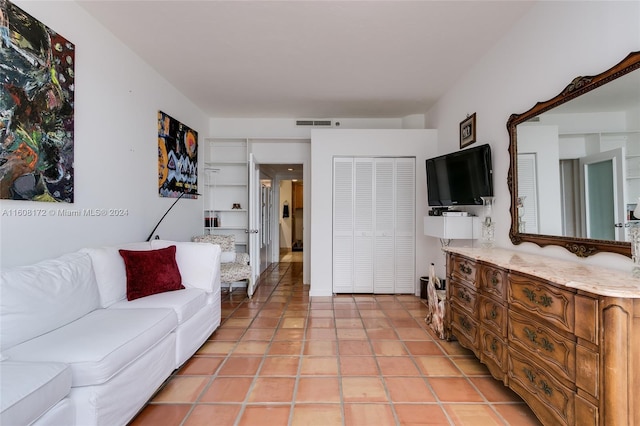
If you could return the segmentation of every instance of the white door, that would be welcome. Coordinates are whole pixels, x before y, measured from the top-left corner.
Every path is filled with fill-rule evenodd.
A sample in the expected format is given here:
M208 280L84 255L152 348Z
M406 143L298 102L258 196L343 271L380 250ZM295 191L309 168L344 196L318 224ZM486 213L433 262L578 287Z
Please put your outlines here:
M249 222L246 230L248 239L248 251L250 258L250 263L252 271L252 276L249 288L246 289L249 297L253 295L259 272L260 252L260 237L259 233L260 225L260 213L261 209L259 173L258 166L255 162L253 154L249 154L249 162L248 167L249 173L248 186L249 193L248 212Z
M374 229L373 190L374 186L373 181L373 162L371 158L354 158L355 176L354 205L354 252L353 256L354 262L354 293L373 293L373 267L374 263L373 254Z
M415 190L415 158L396 158L395 163L395 199L394 203L395 215L395 281L394 293L415 293L416 286L415 271L415 201L416 197Z
M374 293L393 293L395 286L395 260L394 247L395 243L394 224L395 220L394 209L394 158L374 158L375 187L375 236L374 251L375 255L374 270Z
M580 158L581 183L583 198L583 210L585 214L585 226L586 238L600 239L621 241L625 241L625 228L621 226L616 228L616 224L625 224L624 187L624 153L622 147L612 150Z
M335 158L333 174L333 245L332 249L333 279L333 293L353 293L353 231L354 218L353 199L354 195L353 158Z

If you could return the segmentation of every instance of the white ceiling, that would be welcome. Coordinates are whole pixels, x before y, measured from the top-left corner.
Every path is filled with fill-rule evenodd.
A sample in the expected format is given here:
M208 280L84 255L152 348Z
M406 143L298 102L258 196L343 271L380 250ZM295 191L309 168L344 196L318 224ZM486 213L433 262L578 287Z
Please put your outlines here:
M324 118L401 117L425 112L529 10L535 1L267 1L113 1L77 0L79 4L209 116L216 117L273 117Z

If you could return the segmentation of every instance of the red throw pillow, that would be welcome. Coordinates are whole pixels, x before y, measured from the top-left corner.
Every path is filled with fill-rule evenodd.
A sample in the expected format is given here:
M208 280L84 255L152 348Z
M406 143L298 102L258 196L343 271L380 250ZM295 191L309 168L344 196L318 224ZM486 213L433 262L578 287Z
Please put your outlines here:
M155 250L141 251L119 250L125 264L127 280L127 300L131 301L139 298L159 293L183 289L181 275L175 258L176 250L176 246L169 246L169 247Z

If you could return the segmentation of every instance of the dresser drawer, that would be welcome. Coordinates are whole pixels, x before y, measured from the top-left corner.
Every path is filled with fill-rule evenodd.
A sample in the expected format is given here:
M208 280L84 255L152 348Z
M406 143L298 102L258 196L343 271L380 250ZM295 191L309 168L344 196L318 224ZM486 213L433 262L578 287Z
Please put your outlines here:
M481 361L485 363L494 376L502 380L506 371L507 349L503 339L491 331L481 326L480 329L480 341Z
M571 333L574 331L574 294L568 291L562 290L551 285L543 281L516 274L509 274L508 300L512 307L520 308L527 316L535 317L548 322L553 326L561 330Z
M600 354L589 349L581 345L576 345L576 387L583 390L597 399L601 398L600 385L600 373L601 369Z
M457 306L454 305L451 310L451 331L458 339L461 345L470 349L479 357L478 347L479 349L478 338L479 332L477 322L464 311L460 310Z
M476 269L477 267L475 262L465 258L455 255L450 257L449 270L450 278L464 282L473 287L477 288Z
M484 326L490 328L501 337L506 337L507 329L507 311L504 305L498 303L494 300L483 295L480 295L478 304L479 308L479 322Z
M507 274L504 270L486 265L480 265L479 282L479 287L485 294L489 295L499 301L503 301L506 300L507 278Z
M450 288L449 293L450 301L465 310L475 318L477 315L477 303L478 295L475 290L454 280L450 280L449 284Z
M599 411L598 407L591 403L585 400L578 395L575 395L575 424L582 426L595 426L599 425Z
M558 377L566 380L573 386L575 381L576 349L576 343L552 331L531 318L519 314L514 311L509 311L508 339L511 344L515 343L529 352L531 357L535 359Z
M522 396L544 424L553 425L574 425L575 395L574 391L564 386L548 373L528 359L509 348L508 353L508 373L509 386Z

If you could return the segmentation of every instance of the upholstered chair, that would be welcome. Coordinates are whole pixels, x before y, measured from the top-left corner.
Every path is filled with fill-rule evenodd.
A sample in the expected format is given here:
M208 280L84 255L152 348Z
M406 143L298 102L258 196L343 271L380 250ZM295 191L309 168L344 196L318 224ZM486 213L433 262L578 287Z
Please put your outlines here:
M203 235L194 237L191 241L198 242L204 242L219 245L221 248L221 263L220 267L221 275L221 284L229 284L229 294L231 298L233 282L247 281L247 293L251 298L251 267L249 264L249 257L248 253L237 253L235 246L235 235Z

